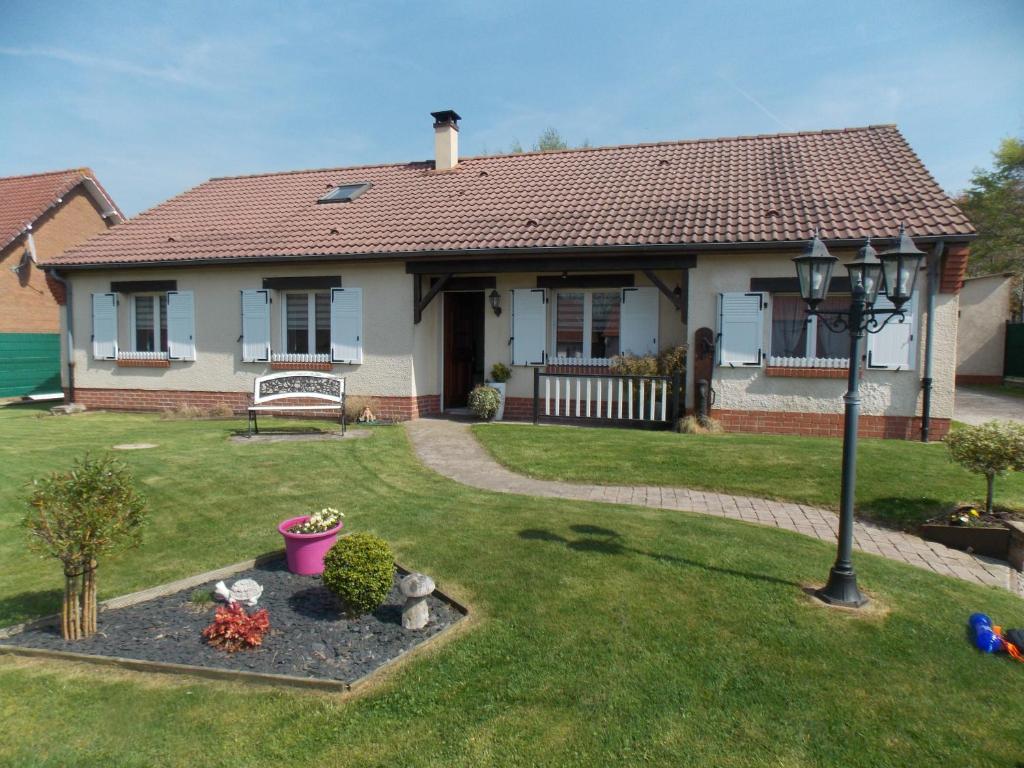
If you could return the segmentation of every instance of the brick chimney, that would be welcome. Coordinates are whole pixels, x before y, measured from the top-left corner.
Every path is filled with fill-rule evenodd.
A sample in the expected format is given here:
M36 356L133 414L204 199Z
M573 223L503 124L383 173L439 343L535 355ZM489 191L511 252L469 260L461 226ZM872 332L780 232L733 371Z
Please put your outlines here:
M431 113L435 120L434 124L435 138L435 169L439 171L450 170L458 165L458 122L461 118L454 110L444 110Z

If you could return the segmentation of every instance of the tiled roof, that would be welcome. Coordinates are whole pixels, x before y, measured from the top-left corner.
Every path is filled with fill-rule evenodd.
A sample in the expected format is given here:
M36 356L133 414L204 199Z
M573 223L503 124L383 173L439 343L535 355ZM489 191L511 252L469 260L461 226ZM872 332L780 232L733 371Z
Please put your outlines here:
M893 234L902 220L914 236L972 234L973 226L936 183L894 125L867 128L466 158L452 171L436 172L430 163L394 164L211 179L54 260L52 264L110 264L243 258L434 253L450 251L803 241L817 225L828 240ZM318 204L317 199L337 184L369 181L373 188L350 203Z
M0 250L8 245L76 186L86 180L91 181L109 206L122 218L121 213L102 189L90 168L80 168L26 175L0 178Z

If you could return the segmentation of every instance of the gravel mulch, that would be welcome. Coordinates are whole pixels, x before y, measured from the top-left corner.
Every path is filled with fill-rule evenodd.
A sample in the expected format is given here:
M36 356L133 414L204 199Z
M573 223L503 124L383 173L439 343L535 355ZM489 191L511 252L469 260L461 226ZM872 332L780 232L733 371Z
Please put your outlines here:
M320 577L299 576L289 573L282 558L233 575L225 580L229 587L237 579L253 578L265 588L257 608L267 608L271 627L259 648L228 653L209 646L200 633L212 622L217 603L198 606L191 599L195 592L212 591L215 582L127 607L101 611L98 617L98 635L82 641L66 642L60 638L59 626L35 626L1 641L0 645L14 645L87 654L193 665L222 669L352 682L418 645L464 617L461 612L434 594L429 599L431 621L422 631L404 630L401 625L401 608L405 601L398 588L399 573L386 603L370 615L353 620L343 618L331 593L323 586Z

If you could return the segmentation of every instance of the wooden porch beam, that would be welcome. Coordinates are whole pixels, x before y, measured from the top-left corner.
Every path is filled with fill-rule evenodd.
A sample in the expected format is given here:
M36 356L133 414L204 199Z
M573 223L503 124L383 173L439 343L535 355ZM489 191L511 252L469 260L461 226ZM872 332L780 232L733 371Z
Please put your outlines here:
M644 269L643 272L647 277L673 305L677 311L683 312L683 305L680 296L676 296L674 292L655 274L653 270L648 269Z
M423 311L452 278L453 274L449 273L441 276L431 287L425 295L422 295L421 275L418 274L414 275L414 324L418 324L421 320Z

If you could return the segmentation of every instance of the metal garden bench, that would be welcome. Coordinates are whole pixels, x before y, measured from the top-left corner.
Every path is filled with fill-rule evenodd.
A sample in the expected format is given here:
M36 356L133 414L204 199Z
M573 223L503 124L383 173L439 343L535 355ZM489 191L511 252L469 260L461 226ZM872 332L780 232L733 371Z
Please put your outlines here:
M291 371L258 377L255 381L252 402L248 409L248 436L259 433L257 416L259 412L282 412L338 410L342 434L346 432L345 401L345 379L331 374L309 371ZM299 398L323 400L322 404L310 405L290 405L286 400Z

